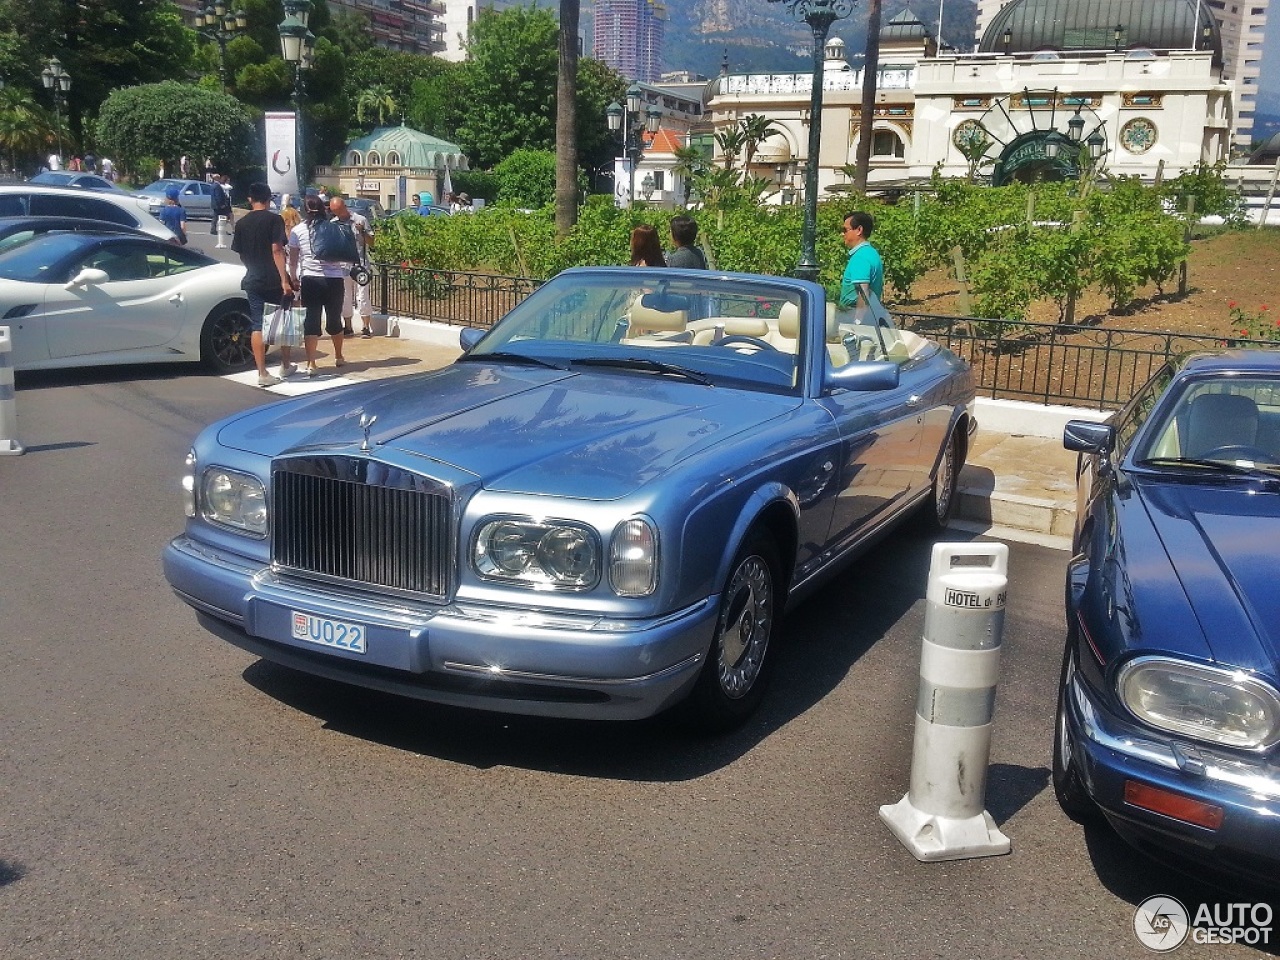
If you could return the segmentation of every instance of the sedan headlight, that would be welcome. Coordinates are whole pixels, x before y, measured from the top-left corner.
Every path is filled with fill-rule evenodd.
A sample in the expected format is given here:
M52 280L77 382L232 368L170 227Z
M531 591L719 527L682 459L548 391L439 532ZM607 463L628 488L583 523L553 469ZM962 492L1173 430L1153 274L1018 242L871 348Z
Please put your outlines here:
M615 530L611 541L610 558L610 580L614 590L619 596L630 597L648 596L656 590L658 563L658 539L656 531L646 519L634 518L621 522Z
M1204 666L1166 658L1141 657L1125 665L1118 674L1117 685L1121 700L1136 717L1155 728L1216 744L1244 749L1265 749L1280 740L1280 695L1268 685L1242 672Z
M267 532L267 509L265 488L261 481L252 476L221 468L210 468L203 473L199 499L204 519L258 536L265 536Z
M584 525L558 520L537 520L515 517L492 518L481 524L473 545L472 560L476 571L485 578L517 583L537 588L583 590L592 588L599 581L601 548L596 534Z

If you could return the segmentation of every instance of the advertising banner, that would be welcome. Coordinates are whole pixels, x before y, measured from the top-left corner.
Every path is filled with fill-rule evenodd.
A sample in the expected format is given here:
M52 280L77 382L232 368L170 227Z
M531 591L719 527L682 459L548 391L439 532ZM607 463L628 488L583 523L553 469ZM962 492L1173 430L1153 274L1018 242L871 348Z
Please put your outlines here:
M296 195L300 194L296 161L296 121L294 112L266 112L265 119L266 165L268 173L268 184L274 193Z

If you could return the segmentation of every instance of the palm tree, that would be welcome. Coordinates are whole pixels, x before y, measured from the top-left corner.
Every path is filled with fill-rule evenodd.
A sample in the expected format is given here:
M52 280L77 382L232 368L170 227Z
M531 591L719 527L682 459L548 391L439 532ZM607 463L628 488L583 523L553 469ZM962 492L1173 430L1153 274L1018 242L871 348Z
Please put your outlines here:
M357 110L357 121L363 124L367 115L377 114L379 126L384 125L387 117L392 116L397 112L398 106L389 88L382 84L375 84L365 89L358 95L356 104Z
M720 148L725 162L725 170L732 171L736 160L743 150L746 143L745 136L741 127L737 126L715 133L715 141Z
M751 114L741 120L739 125L744 137L744 171L749 171L753 159L760 145L771 136L781 132L779 128L773 125L771 118L758 114Z
M683 205L688 206L693 179L706 170L708 165L701 151L696 147L685 145L674 148L673 154L676 161L673 165L672 170L673 175L679 178L683 186Z
M40 156L45 148L56 139L56 129L48 113L33 100L29 93L15 87L0 88L0 149L7 153L11 170L17 170L20 158L25 160Z
M869 0L867 35L864 62L864 70L858 144L856 154L856 166L853 188L855 192L866 195L873 136L874 109L878 70L882 0Z
M580 0L561 0L559 21L557 97L556 118L556 178L555 213L557 234L562 237L567 236L576 222L578 203L578 156L576 130L577 122L576 102L577 98L578 30L580 15Z

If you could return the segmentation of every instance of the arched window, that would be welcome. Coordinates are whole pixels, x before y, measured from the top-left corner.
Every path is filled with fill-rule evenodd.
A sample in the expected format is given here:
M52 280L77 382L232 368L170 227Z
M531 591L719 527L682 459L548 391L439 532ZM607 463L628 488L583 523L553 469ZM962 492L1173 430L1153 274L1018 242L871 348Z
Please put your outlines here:
M362 163L362 157L360 152L354 150L349 153L349 166L360 166Z
M890 130L874 130L872 144L872 155L876 157L903 159L905 155L905 147L902 141L896 133Z
M401 165L401 159L397 151L388 151L386 158L386 164L389 166L397 166Z
M376 151L370 150L367 155L367 165L372 166L377 166L381 164L381 159L380 154Z

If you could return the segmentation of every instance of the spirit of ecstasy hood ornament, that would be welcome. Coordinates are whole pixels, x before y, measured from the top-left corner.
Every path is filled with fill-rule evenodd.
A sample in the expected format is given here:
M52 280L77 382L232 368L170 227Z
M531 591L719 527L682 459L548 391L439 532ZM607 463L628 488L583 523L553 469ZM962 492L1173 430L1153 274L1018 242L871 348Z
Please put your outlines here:
M370 430L372 426L378 419L376 415L372 415L367 413L363 413L360 418L359 423L364 435L363 441L361 445L361 451L367 451L371 450L370 439Z

